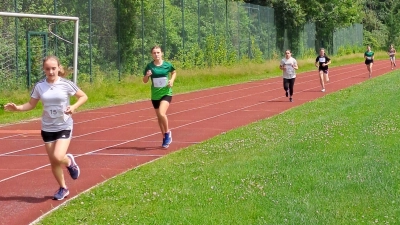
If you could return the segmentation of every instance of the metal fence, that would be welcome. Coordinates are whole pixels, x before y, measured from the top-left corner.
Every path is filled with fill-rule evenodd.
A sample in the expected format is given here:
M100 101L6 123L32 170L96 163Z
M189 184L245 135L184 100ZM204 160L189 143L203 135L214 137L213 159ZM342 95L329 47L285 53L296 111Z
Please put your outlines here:
M220 0L154 0L150 1L140 0L134 1L112 0L12 0L0 1L0 11L54 15L75 16L80 18L78 77L79 81L93 81L99 77L117 80L127 75L140 74L144 66L150 59L150 48L156 44L162 46L166 58L173 61L180 68L188 68L230 64L242 60L253 60L260 61L281 56L284 49L292 45L286 40L284 46L277 47L277 28L274 22L274 12L272 8L245 3ZM0 17L0 90L4 88L25 87L41 78L43 74L40 62L44 54L53 54L59 57L65 68L72 67L73 45L69 42L73 40L73 23L39 19ZM297 53L297 57L319 46L315 46L315 24L307 24L301 35ZM352 32L341 31L336 37L352 36ZM359 44L362 37L357 36L355 43ZM130 2L130 8L122 7L122 1L125 5ZM33 75L27 80L28 68ZM345 42L338 41L338 46Z
M340 48L350 47L357 46L362 46L363 44L363 25L361 24L353 24L352 26L345 28L341 28L336 30L333 35L333 49L332 53L336 55L338 52Z

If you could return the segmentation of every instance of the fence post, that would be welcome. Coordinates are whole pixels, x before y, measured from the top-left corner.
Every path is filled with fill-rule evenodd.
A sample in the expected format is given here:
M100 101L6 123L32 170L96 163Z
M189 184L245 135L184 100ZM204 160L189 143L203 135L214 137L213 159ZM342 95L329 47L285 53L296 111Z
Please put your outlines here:
M121 23L120 18L121 17L120 12L121 14L120 7L120 0L117 0L117 33L118 31L117 38L117 49L118 55L117 53L118 61L118 70L119 82L121 79L121 53L120 44L121 40L120 23Z
M181 0L181 4L182 16L182 46L184 52L185 50L185 31L184 16L184 0Z
M240 61L241 57L240 44L241 40L240 29L240 16L239 3L237 0L237 18L238 24L237 22L238 28L237 27L238 35L238 61Z
M19 69L18 60L18 50L19 52L18 45L18 19L19 18L15 17L15 44L16 52L15 56L16 64L16 76L15 78L17 79L19 75L19 72L18 67ZM15 12L18 13L17 0L14 0L14 2Z
M142 66L143 68L145 63L144 60L144 4L143 0L141 0L141 19L142 27L141 25L142 33L142 38L141 42L142 48Z
M92 72L92 0L89 0L88 4L89 12L89 65L90 63L89 68L90 83L94 82L93 81Z
M56 55L57 57L58 53L58 38L55 38L55 42L54 55ZM57 0L54 0L54 15L57 15ZM57 33L57 22L54 27L54 33L58 34ZM56 21L55 19L54 21Z
M213 11L212 9L213 13L213 33L215 39L216 36L216 23L215 16L216 12L215 7L216 9L215 4L215 0L213 0L212 3L213 6L212 7Z
M201 49L200 38L201 34L200 33L200 0L197 0L197 7L198 21L197 20L198 24L198 45Z
M167 54L166 43L166 30L165 15L165 0L163 0L162 2L163 6L162 7L163 11L162 9L163 13L163 50L165 55Z

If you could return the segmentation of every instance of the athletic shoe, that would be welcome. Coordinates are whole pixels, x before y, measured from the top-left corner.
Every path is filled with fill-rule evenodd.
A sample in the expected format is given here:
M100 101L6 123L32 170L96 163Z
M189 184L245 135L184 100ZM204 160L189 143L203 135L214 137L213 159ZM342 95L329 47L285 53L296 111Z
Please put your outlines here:
M291 101L289 102L293 102L293 99L292 98L288 99Z
M55 200L62 200L69 195L69 190L65 188L61 187L60 187L55 194L53 198Z
M71 161L70 167L69 165L67 168L69 173L72 179L74 179L74 180L78 178L80 174L80 169L78 165L76 163L72 154L67 154L67 156Z
M162 147L164 148L168 148L169 146L172 142L172 132L170 131L166 133L165 134L165 135Z
M288 97L288 91L286 91L285 94L286 97Z
M321 92L325 92L325 88L324 87L321 91Z
M162 145L163 148L165 144L165 138L163 138Z

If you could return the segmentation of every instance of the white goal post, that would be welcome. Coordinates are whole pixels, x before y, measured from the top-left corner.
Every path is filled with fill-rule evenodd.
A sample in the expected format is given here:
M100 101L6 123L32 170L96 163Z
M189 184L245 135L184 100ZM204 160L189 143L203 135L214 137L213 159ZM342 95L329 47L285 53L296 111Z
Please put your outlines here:
M32 14L16 13L4 12L0 12L0 16L11 17L33 18L51 19L60 20L69 20L74 21L75 25L74 37L74 41L73 66L73 82L77 84L77 78L78 58L78 52L79 22L79 18L77 17L60 16L50 15Z

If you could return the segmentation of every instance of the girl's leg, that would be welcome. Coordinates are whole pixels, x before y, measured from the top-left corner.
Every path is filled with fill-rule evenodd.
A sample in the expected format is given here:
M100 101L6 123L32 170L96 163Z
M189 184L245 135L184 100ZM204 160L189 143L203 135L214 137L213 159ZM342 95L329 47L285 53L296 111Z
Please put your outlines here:
M289 81L290 97L291 98L292 97L294 92L294 88L295 78L291 79Z
M53 174L60 187L66 188L66 185L63 173L63 166L69 166L71 162L71 161L66 155L71 139L60 139L50 143L45 143L45 147L50 161Z
M372 76L372 69L373 63L370 63L368 66L369 70L368 68L369 74L369 78L373 77Z
M325 81L328 82L329 82L329 78L328 71L326 71L325 75L324 73L325 77Z
M285 91L285 96L288 97L289 83L289 79L287 79L283 78L283 87Z
M323 91L325 91L324 79L323 75L324 76L322 69L321 71L319 71L320 82L322 90Z
M164 100L160 102L160 105L158 109L155 109L158 120L158 122L161 132L164 138L164 134L168 132L169 131L168 122L167 116L166 113L169 107L169 102Z

